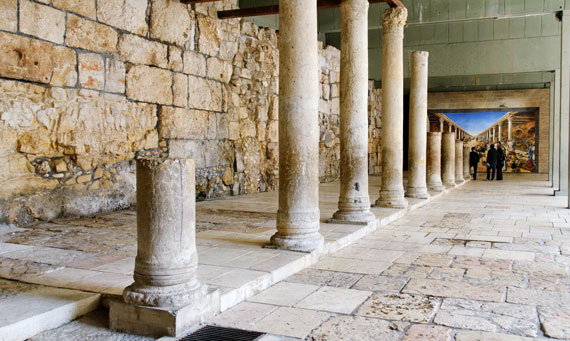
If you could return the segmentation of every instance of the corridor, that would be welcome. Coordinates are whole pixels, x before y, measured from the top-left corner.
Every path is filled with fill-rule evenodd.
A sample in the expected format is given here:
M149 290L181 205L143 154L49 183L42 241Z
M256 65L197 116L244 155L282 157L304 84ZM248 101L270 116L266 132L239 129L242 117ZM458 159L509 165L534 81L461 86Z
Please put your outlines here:
M570 313L565 305L570 301L570 213L565 207L564 198L554 197L547 181L541 176L508 174L503 182L473 181L367 236L311 267L296 274L214 318L210 323L297 338L308 337L313 340L415 340L522 340L526 337L570 338Z

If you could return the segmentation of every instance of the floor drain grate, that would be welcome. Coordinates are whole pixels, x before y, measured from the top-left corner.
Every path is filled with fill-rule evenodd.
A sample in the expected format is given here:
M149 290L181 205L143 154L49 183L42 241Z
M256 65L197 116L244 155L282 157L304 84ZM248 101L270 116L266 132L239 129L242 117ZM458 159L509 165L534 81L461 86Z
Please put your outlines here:
M210 341L214 340L219 341L251 341L255 340L265 333L236 329L213 326L206 326L186 336L179 340L182 341Z

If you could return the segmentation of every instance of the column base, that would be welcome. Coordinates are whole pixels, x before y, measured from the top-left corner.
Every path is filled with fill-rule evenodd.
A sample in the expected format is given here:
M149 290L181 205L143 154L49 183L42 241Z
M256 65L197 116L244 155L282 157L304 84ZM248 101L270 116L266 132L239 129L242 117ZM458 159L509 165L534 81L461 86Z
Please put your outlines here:
M278 232L271 237L269 247L288 250L292 251L309 252L313 251L323 245L324 239L322 235L318 232L307 234L288 236L283 236Z
M405 196L410 198L421 199L428 199L429 195L427 187L414 187L412 188L407 188L406 191Z
M158 338L165 336L178 337L182 337L207 319L212 317L220 311L220 297L219 290L215 289L208 289L204 296L188 305L180 308L162 308L134 305L120 301L110 300L109 323L110 329L126 333Z
M366 225L371 222L377 219L375 215L368 210L354 211L343 210L339 210L334 213L332 218L327 220L327 223L340 224L345 224Z
M375 206L379 207L403 209L407 207L409 202L404 198L404 194L403 190L398 190L394 191L388 190L381 190L379 198L375 201Z
M437 183L439 184L428 184L428 190L431 191L438 192L442 192L446 189L445 188L442 183Z
M456 183L454 182L445 182L442 184L446 187L444 188L454 188L456 187Z
M123 298L126 303L136 305L155 307L179 307L186 306L202 299L207 293L207 286L200 284L195 278L193 281L179 285L165 286L147 286L139 285L135 282L126 288L123 293Z
M458 185L464 183L464 179L456 179L456 184Z

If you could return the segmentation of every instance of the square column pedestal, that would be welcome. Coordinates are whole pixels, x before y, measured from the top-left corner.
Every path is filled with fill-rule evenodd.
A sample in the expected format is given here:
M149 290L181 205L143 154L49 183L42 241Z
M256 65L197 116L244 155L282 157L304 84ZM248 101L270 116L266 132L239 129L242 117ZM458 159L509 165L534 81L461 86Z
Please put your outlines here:
M179 308L161 308L128 304L123 301L110 301L110 307L109 318L110 328L114 330L126 333L147 336L157 338L165 336L178 337L184 336L195 328L202 322L220 312L220 295L217 289L209 288L207 293L195 303L191 305Z
M201 322L220 311L220 296L218 290L209 289L197 280L198 257L195 240L195 170L194 161L190 159L173 159L149 158L137 160L137 252L134 274L134 283L123 290L123 301L111 301L110 306L110 328L117 331L153 337L171 336L176 337L184 336Z

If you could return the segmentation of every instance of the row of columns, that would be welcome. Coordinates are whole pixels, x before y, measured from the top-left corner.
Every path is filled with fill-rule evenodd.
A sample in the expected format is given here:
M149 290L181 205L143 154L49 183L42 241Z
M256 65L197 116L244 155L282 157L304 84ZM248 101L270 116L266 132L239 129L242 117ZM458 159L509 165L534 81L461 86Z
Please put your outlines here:
M502 122L496 125L496 127L490 128L487 132L487 139L492 141L494 142L498 142L502 141L503 137L502 130ZM512 140L512 126L513 128L512 122L513 118L510 116L507 120L507 139L508 141Z
M458 139L464 139L465 137L465 132L457 127L457 126L450 124L448 124L448 131L456 133ZM445 120L443 117L440 117L439 120L439 132L444 132L444 128Z
M324 242L320 230L318 162L319 156L318 88L317 11L316 0L281 0L280 5L280 35L278 45L280 54L279 109L279 199L276 224L277 231L271 238L271 244L278 248L300 251L313 251ZM194 164L192 160L146 159L137 161L137 241L138 245L133 284L123 292L125 303L135 306L156 307L178 307L195 305L207 295L207 289L197 281L197 255L195 241L195 187ZM389 8L382 16L383 33L382 160L382 184L376 206L403 208L408 204L405 197L428 198L428 185L441 191L441 180L438 176L441 153L439 135L427 134L427 102L428 52L414 52L411 59L410 144L409 157L410 171L408 185L405 192L403 185L403 42L407 12L406 8ZM332 218L340 221L365 223L377 219L370 211L368 188L368 34L368 0L343 0L341 6L342 20L340 92L341 158L340 163L341 181L338 210ZM443 185L463 178L455 169L462 170L458 162L463 160L463 142L455 142L455 133L444 133L443 152ZM118 321L113 328L122 329Z

